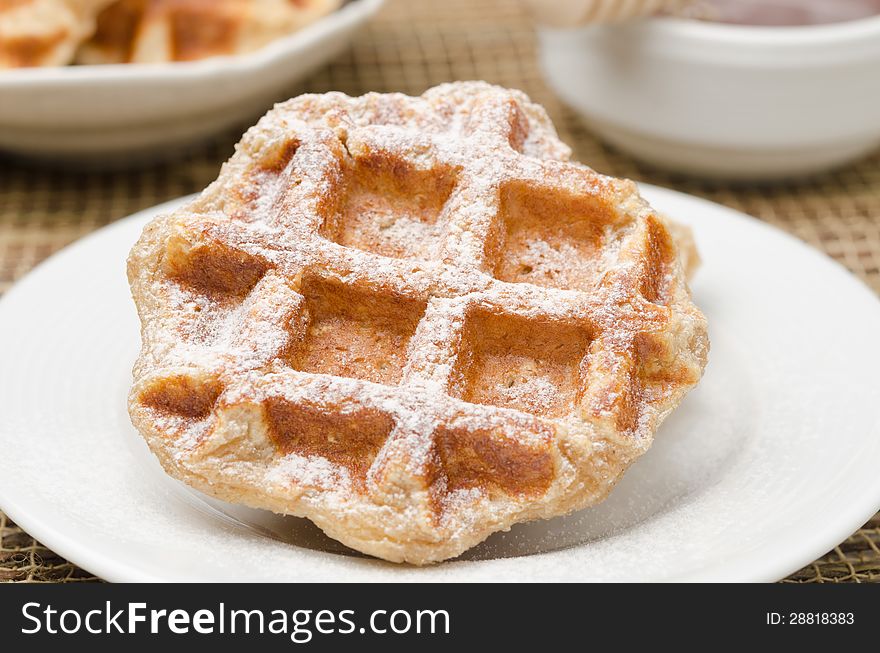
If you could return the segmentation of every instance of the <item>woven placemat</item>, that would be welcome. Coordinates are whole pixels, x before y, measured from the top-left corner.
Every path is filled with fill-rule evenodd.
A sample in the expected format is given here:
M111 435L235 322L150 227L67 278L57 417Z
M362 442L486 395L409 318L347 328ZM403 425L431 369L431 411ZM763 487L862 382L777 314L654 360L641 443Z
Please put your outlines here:
M760 218L791 233L831 255L880 294L880 152L842 170L806 181L764 186L732 186L694 181L653 170L598 142L544 84L535 58L535 41L530 22L512 0L446 0L442 2L390 0L377 18L359 35L350 50L306 81L290 87L290 94L339 90L355 95L368 91L402 91L415 95L438 83L459 79L480 79L522 89L548 109L564 141L573 146L578 159L605 173L642 180L711 199ZM246 125L241 125L177 160L134 171L104 172L53 171L0 156L0 293L49 254L96 228L144 208L203 188L213 179ZM70 582L96 579L38 544L0 512L0 580ZM880 514L824 557L786 579L791 582L880 581Z

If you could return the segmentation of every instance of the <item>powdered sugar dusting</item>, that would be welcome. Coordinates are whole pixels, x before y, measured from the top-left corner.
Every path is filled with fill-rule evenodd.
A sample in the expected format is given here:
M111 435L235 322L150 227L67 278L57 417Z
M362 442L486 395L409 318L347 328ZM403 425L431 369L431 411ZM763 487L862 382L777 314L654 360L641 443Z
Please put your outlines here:
M569 511L604 494L585 492L582 476L590 476L595 443L614 440L615 464L623 468L647 446L658 421L698 378L705 361L703 318L691 303L679 265L663 268L664 305L647 302L639 285L648 272L647 221L652 214L630 184L601 176L569 159L544 112L521 94L477 82L439 86L418 99L394 94L304 96L279 105L247 133L216 182L188 207L158 221L132 252L133 288L145 321L143 354L136 370L136 390L174 373L213 378L224 388L210 417L190 421L133 403L133 416L144 432L177 433L176 437L150 440L151 446L171 449L184 474L212 475L213 485L233 488L250 504L308 516L354 547L392 559L422 562L452 556L512 522ZM477 310L517 324L547 324L551 328L576 327L593 335L587 357L568 363L580 385L561 418L547 412L558 402L560 381L539 367L488 392L486 405L463 400L460 377L472 354L464 336ZM555 288L552 275L538 283L515 283L498 278L506 235L502 196L514 183L538 198L593 197L598 207L612 201L617 215L600 252L584 266L578 246L534 238L524 246L521 266L564 271L577 264L590 283ZM440 428L484 439L504 435L508 466L552 470L552 478L539 491L510 489L507 481L471 482L472 469L447 462L434 437ZM262 407L280 400L301 429L322 428L332 449L350 417L384 438L372 458L373 440L359 444L367 470L310 451L274 454ZM320 316L339 339L336 366L356 365L365 356L378 371L398 358L386 343L406 342L399 384L335 375L327 357L307 372L297 368L298 354L317 334L310 330ZM205 251L206 286L168 276L166 243L186 242L182 257ZM671 356L681 370L681 381L633 394L641 366L660 365ZM210 259L218 251L235 251L238 268L262 272L241 297L224 275L227 261ZM246 480L234 464L212 471L210 452L222 444L226 455L249 460ZM484 475L501 474L501 469L474 444ZM282 140L294 154L276 170ZM436 213L425 219L436 198L429 193L444 193ZM384 199L395 193L406 198L407 206ZM358 225L366 210L376 218ZM418 310L412 325L403 317Z

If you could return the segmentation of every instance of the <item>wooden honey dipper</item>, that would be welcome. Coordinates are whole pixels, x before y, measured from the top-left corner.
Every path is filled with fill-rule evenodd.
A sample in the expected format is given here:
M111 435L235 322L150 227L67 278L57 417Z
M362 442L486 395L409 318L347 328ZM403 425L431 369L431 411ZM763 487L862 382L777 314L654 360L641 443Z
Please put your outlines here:
M691 0L524 0L537 20L541 23L555 27L574 27L588 24L621 22L662 12L672 12L691 2Z

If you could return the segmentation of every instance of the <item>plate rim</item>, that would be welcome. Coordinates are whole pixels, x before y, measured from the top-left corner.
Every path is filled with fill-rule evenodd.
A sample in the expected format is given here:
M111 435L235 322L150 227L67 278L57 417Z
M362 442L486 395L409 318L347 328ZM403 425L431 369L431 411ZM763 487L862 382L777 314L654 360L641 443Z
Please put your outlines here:
M723 566L707 563L669 580L677 582L702 582L722 577L728 582L767 582L779 580L808 564L838 545L873 516L880 508L880 474L859 484L863 501L840 506L823 520L821 529L811 529L806 536L795 540L800 545L793 550L791 540L786 548L776 545L759 549L760 556L750 549L725 560ZM107 557L105 552L98 556L77 543L77 538L36 517L31 517L0 483L0 508L26 533L51 550L78 566L103 579L113 582L169 582L173 579L147 572L128 561ZM639 187L651 202L667 193L687 202L703 203L724 212L731 218L749 223L786 240L794 246L857 285L867 304L871 304L880 319L880 297L864 282L839 262L791 234L745 213L700 197L650 184L639 183ZM29 279L60 256L68 256L94 239L98 239L113 231L126 229L132 220L166 213L198 194L173 199L137 212L94 231L66 246L34 267L0 298L0 315L9 302L28 289ZM436 578L424 578L421 582L443 582ZM868 435L880 427L879 417ZM553 551L536 555L553 556Z

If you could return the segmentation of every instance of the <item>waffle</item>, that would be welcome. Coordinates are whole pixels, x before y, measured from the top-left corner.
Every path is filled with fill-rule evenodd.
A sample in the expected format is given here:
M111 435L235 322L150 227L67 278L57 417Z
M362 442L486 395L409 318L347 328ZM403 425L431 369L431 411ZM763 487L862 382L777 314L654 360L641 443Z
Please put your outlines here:
M213 56L237 54L255 50L278 38L294 32L337 8L341 0L117 0L98 16L96 33L78 51L77 62L87 64L118 63L148 63L195 60Z
M93 32L95 16L101 8L109 4L109 0L0 0L0 69L8 68L65 65L72 61L77 46Z
M690 298L681 262L666 223L639 197L634 183L602 176L570 159L544 111L521 93L472 82L441 85L416 98L398 94L306 95L278 105L247 132L213 184L188 205L149 224L129 257L129 277L142 322L143 348L134 370L129 413L168 473L217 498L310 519L330 536L362 552L390 560L422 564L450 558L517 522L560 515L602 500L631 462L648 449L657 426L701 376L708 350L705 320Z

